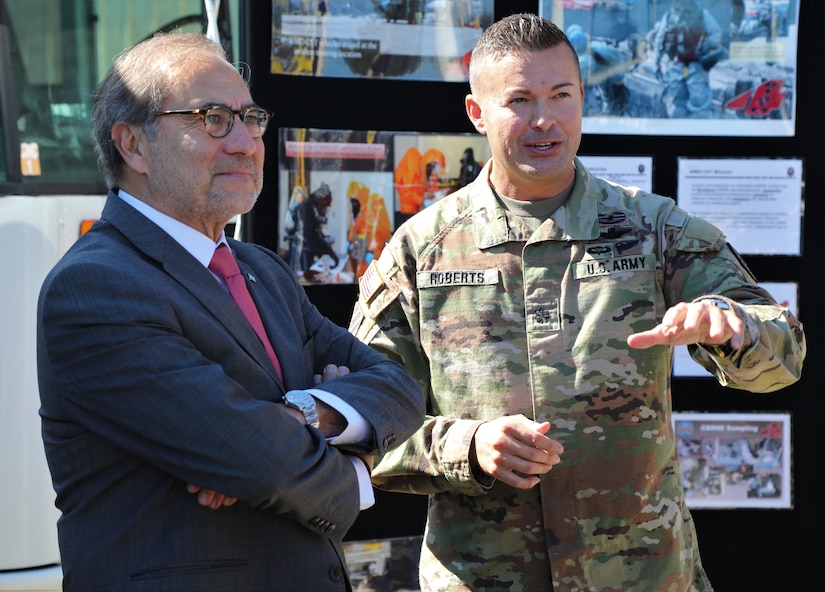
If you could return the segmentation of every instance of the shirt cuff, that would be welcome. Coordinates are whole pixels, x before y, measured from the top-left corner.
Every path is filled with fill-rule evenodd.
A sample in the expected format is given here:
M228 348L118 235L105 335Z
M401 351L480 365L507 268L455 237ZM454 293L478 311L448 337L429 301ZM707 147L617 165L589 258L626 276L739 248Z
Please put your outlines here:
M332 445L353 444L368 441L371 437L371 427L362 415L353 407L339 397L322 389L314 388L304 390L319 399L342 414L347 422L347 427L338 435L331 438L327 438L327 442Z
M370 474L365 463L358 456L348 455L355 468L357 474L359 486L359 490L360 510L365 510L371 507L375 504L374 490L370 478Z

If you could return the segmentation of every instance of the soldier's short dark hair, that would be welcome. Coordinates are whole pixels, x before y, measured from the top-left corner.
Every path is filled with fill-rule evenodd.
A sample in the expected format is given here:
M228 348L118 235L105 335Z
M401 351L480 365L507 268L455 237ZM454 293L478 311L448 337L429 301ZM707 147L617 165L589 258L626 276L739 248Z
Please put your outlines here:
M520 52L536 52L546 50L561 44L567 44L578 66L578 55L565 33L552 21L531 13L517 13L500 19L484 30L472 52L469 67L469 77L471 89L475 88L479 81L478 67L474 69L473 64L481 62L485 59L497 59Z

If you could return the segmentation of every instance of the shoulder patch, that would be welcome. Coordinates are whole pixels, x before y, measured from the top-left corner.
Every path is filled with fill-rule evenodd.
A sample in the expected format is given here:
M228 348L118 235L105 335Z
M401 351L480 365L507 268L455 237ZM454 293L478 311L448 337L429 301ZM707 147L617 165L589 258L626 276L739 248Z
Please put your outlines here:
M377 264L377 260L374 259L370 264L359 280L359 288L362 300L366 303L370 303L385 284L385 282L378 269Z
M359 289L361 298L365 304L369 304L386 285L387 279L393 275L397 269L395 261L388 249L384 249L378 259L373 259L359 281Z
M689 217L685 225L681 228L677 242L677 248L682 251L691 252L718 251L724 246L726 239L724 232L710 222L701 218L693 217Z
M666 222L667 226L679 227L683 226L687 218L686 212L678 208L674 208L669 215Z

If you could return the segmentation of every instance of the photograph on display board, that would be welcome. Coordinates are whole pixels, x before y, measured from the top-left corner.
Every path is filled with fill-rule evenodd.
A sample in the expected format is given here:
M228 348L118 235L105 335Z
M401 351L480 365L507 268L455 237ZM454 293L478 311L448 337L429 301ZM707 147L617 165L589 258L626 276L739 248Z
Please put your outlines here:
M791 436L790 413L701 413L673 412L673 423L687 504L691 508L791 508Z
M395 220L397 224L431 204L474 180L491 155L486 137L479 134L417 134L399 133L394 136L394 179L396 194Z
M584 133L697 136L793 136L795 132L797 53L800 0L539 0L539 13L562 27L578 54L585 87Z
M372 260L379 257L393 230L405 219L474 179L490 156L486 138L478 134L451 134L284 128L279 131L278 232L279 252L305 284L356 283Z
M466 82L468 78L467 68L470 53L482 31L494 21L494 0L350 0L346 1L288 0L272 0L272 14L271 73L323 77L352 78L376 78L430 81Z

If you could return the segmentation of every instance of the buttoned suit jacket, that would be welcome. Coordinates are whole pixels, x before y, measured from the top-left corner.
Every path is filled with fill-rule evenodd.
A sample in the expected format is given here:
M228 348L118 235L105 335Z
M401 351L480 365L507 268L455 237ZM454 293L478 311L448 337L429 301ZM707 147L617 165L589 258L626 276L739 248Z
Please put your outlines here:
M100 220L68 250L43 283L38 305L38 366L43 440L61 515L58 529L65 590L169 591L349 591L341 540L360 512L357 476L346 451L383 453L413 433L423 419L423 398L413 380L401 366L385 358L318 313L284 260L263 247L229 239L283 369L283 382L279 380L258 338L228 293L209 271L158 226L110 191ZM324 383L323 387L357 409L372 427L373 440L338 448L328 445L320 431L299 424L279 403L286 390L312 388L314 376L327 362L350 367L352 374ZM186 488L188 482L240 499L235 505L214 510L202 507Z

